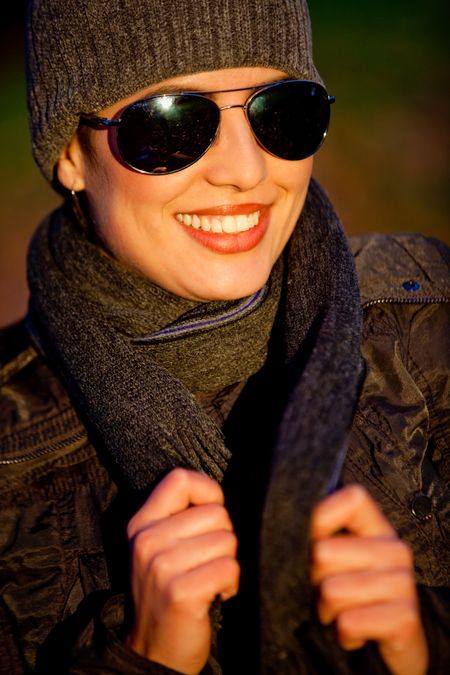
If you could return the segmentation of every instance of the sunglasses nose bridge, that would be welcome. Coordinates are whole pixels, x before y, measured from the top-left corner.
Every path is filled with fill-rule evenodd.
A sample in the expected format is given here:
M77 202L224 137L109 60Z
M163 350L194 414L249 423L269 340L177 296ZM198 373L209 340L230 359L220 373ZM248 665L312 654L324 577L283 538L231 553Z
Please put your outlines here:
M230 105L220 106L219 109L221 111L236 108L241 108L246 109L247 105L248 104L228 104Z
M252 132L254 136L256 134L255 133L250 119L248 113L248 100L246 103L242 104L230 104L222 106L218 106L219 111L221 112L225 110L235 109L239 109L239 108L244 110L245 116Z

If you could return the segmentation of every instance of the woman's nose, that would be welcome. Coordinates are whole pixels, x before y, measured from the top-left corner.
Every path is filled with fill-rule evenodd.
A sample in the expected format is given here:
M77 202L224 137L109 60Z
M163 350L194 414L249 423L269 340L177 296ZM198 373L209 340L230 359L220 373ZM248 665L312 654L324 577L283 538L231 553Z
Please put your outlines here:
M260 183L266 176L266 153L258 144L249 124L242 105L231 105L221 107L221 118L218 133L213 145L205 156L206 164L206 178L210 183L215 185L235 187L241 191L249 191Z

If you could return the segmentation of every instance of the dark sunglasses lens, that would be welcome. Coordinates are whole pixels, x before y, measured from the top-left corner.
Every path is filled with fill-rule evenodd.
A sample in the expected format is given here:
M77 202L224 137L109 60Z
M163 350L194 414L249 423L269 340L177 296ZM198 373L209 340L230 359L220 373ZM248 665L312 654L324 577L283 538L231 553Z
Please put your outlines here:
M330 105L326 91L321 85L305 81L280 83L267 88L255 94L249 104L247 112L253 130L258 140L267 151L278 157L289 160L298 160L303 159L315 153L324 140L330 119Z
M121 156L128 165L141 172L153 174L163 174L178 171L197 161L206 151L214 139L219 124L220 112L214 102L204 97L190 94L186 95L175 95L157 96L137 102L124 110L117 132L117 142Z

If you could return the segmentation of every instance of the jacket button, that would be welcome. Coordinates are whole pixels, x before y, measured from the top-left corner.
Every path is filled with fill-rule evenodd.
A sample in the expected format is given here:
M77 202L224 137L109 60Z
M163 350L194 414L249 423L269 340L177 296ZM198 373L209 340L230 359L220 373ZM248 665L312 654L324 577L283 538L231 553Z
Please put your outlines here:
M420 520L425 521L431 519L433 510L433 506L430 497L422 493L417 493L419 494L415 495L411 502L411 510L412 514Z
M414 292L420 290L421 286L421 285L418 281L414 280L407 280L409 281L405 281L402 285L403 289L407 291Z

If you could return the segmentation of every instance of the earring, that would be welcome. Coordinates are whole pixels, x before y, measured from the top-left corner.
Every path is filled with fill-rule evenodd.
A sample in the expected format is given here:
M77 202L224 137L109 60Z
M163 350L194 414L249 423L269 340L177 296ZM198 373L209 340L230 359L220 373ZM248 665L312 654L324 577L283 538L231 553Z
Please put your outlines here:
M79 193L72 188L70 191L70 196L69 205L76 219L77 223L85 234L88 235L92 229L89 222L90 220L87 215L80 198Z

